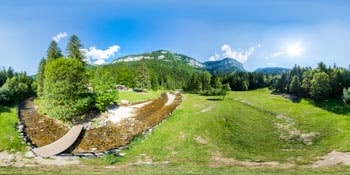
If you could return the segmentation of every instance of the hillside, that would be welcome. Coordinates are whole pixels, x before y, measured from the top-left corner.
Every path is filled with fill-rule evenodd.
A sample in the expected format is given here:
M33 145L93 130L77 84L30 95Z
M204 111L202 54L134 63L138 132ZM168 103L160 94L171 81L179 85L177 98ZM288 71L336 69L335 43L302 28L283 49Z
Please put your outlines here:
M112 63L122 62L139 61L143 59L147 60L155 60L170 61L174 60L181 61L187 64L196 68L203 68L204 66L204 64L200 62L195 59L185 55L171 52L170 51L162 50L157 50L159 51L155 51L141 54L124 56L125 57L121 57L113 61Z
M207 70L212 73L216 73L221 74L225 73L238 72L245 72L245 70L242 63L239 62L233 58L224 58L224 59L216 61L209 61L204 63Z
M291 69L279 67L267 67L265 68L259 68L255 70L254 71L254 72L266 74L273 74L271 75L278 74L282 74L291 70Z
M248 92L232 92L222 101L215 100L202 96L191 94L185 94L183 102L173 115L150 135L137 139L131 145L130 150L126 152L126 158L123 162L147 161L154 162L162 162L167 161L173 164L178 164L186 161L186 166L199 165L203 167L210 166L224 167L233 165L255 167L253 166L281 167L294 165L318 165L315 161L333 150L345 151L350 149L350 145L348 141L349 130L347 129L350 123L346 116L350 113L336 114L313 105L309 100L303 100L299 103L295 103L278 95L272 95L267 88Z
M185 55L164 50L160 50L156 51L134 55L130 55L118 58L111 63L113 63L130 62L143 60L154 60L168 62L178 61L186 64L194 68L200 69L204 69L210 72L211 73L218 73L220 74L225 73L238 72L245 71L243 64L239 62L233 58L225 58L221 60L215 61L211 61L205 62L203 63L191 57Z

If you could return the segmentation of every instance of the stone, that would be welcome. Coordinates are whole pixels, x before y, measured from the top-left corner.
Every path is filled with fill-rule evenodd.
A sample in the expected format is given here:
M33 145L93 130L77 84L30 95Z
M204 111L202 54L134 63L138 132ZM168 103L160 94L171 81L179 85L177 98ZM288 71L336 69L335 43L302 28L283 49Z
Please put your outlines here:
M129 101L125 100L121 100L120 103L122 105L129 105Z
M32 158L35 157L34 153L31 151L27 151L24 156L28 158Z

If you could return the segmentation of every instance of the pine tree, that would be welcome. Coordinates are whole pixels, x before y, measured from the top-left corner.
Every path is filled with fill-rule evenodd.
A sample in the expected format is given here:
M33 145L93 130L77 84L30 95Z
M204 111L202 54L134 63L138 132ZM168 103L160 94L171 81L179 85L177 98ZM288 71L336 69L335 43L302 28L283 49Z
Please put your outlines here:
M136 87L142 89L149 89L151 86L150 80L149 71L144 59L142 59L139 64L136 77L135 82Z
M291 82L289 86L289 92L294 95L299 95L301 91L301 84L299 79L297 75L294 75Z
M43 96L44 90L44 80L45 68L46 62L47 62L45 58L42 58L42 60L40 62L38 70L37 85L37 94L39 97Z
M83 45L82 45L80 40L79 39L76 35L72 35L70 39L69 40L68 46L67 47L68 57L79 60L80 62L84 63L84 60L85 58L83 54L80 49L84 48L83 47Z
M63 56L60 49L55 41L52 41L49 46L48 50L47 51L47 57L48 61L51 61L55 59L63 57Z

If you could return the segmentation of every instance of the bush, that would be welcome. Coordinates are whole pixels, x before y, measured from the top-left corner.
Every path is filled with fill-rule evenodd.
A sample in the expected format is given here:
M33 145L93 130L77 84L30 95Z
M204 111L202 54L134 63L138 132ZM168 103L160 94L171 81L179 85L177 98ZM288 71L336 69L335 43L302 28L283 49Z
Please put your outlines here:
M87 78L84 67L82 63L76 59L68 58L60 58L47 62L45 69L44 90L44 94L43 98L45 106L44 107L44 112L48 114L49 116L60 120L71 121L75 119L80 119L83 114L90 108L93 102L92 98L88 95L87 82Z
M206 90L202 91L202 93L200 94L207 96L216 96L223 95L223 91L225 91L223 89L219 89L211 88L210 90Z

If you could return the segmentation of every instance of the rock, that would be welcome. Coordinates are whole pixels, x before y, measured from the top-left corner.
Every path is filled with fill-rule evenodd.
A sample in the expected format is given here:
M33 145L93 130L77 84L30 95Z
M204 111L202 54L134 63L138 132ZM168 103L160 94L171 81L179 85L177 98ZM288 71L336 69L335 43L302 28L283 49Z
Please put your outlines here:
M95 154L86 152L82 153L76 153L75 156L84 157L96 157Z
M102 157L106 154L102 153L101 153L94 154L98 157Z
M124 106L129 105L129 101L125 100L121 100L120 103L122 105L126 105Z
M122 157L126 155L126 153L119 152L121 153L117 154Z
M28 158L32 158L35 157L34 153L31 151L27 151L29 152L26 152L24 156Z
M19 132L22 132L24 128L24 125L18 125L17 127Z

